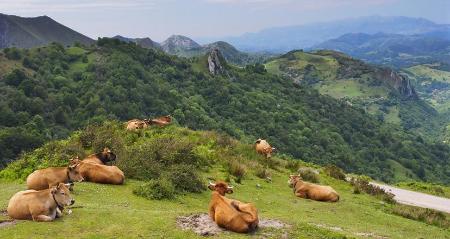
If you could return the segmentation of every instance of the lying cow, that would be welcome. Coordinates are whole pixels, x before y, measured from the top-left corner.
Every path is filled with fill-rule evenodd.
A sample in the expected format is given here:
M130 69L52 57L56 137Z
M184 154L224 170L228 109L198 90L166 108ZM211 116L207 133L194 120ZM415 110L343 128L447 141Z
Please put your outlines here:
M145 121L148 122L149 125L156 125L162 127L169 125L171 123L172 119L171 115L166 115L168 116L164 116L150 120Z
M233 193L232 187L228 186L225 182L218 182L214 184L210 183L208 187L212 192L211 200L209 206L209 214L213 221L219 226L234 232L244 233L254 231L257 227L259 222L257 210L252 203L243 203L237 200L229 199L225 197L225 193L229 194Z
M49 189L37 191L35 190L29 190L18 192L10 199L7 210L8 215L12 218L20 220L30 220L48 222L62 216L62 211L65 206L73 205L75 201L71 196L67 185L60 183L56 186L54 186Z
M266 158L271 158L272 154L275 150L275 148L271 147L271 146L267 141L262 139L258 139L255 143L255 148L256 152L260 154L265 155Z
M28 189L39 190L47 189L53 186L57 186L59 183L63 183L70 184L69 190L72 190L73 182L80 182L84 180L78 168L79 164L74 164L70 163L68 167L52 167L44 169L37 170L32 173L28 176L26 181Z
M102 152L90 155L83 159L83 162L93 163L96 164L100 164L105 165L110 162L115 162L116 158L116 156L109 148L105 147Z
M119 185L124 183L125 178L124 174L118 167L114 166L110 166L93 163L82 161L75 159L70 162L74 165L78 164L78 168L80 173L83 177L85 181L104 184L112 184Z
M289 186L293 188L293 191L296 196L301 198L310 199L318 201L337 202L339 199L339 195L332 187L319 185L302 181L301 176L297 175L291 175L288 180Z
M145 119L144 120L134 119L132 120L128 120L130 121L126 122L126 129L131 131L135 131L135 130L147 128L150 123L150 121Z

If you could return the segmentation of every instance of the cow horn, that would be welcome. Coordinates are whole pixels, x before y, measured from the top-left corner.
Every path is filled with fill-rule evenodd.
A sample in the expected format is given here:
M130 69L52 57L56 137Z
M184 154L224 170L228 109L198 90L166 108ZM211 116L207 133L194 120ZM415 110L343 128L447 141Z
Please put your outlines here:
M70 187L72 185L70 183L66 183L64 184L66 187Z
M230 189L233 189L233 186L229 186L226 188Z
M209 184L211 186L215 186L215 184L210 181Z

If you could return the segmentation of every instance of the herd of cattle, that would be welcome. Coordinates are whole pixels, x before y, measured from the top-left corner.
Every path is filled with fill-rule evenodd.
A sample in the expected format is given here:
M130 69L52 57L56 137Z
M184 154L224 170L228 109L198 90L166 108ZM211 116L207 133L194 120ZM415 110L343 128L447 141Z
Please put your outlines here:
M11 218L20 220L51 221L62 216L62 212L65 206L72 205L75 201L70 194L73 189L73 182L79 182L86 181L95 183L120 185L124 183L125 177L123 172L117 167L113 165L108 165L116 160L116 155L107 147L102 152L90 155L81 161L78 157L71 159L67 167L53 167L34 171L27 178L26 182L28 190L16 193L9 201L7 212ZM209 208L209 214L212 220L219 226L231 231L243 233L255 230L259 226L258 211L252 203L245 203L228 198L224 195L233 193L233 188L223 181L219 181L214 183L210 182L208 187L212 192ZM330 202L335 202L339 201L339 195L333 188L302 181L301 175L290 175L288 183L293 189L295 196L307 199ZM171 115L149 120L140 120L136 119L128 121L125 126L127 130L133 131L154 125L162 127L171 123ZM275 149L265 139L258 139L255 143L256 152L270 158Z

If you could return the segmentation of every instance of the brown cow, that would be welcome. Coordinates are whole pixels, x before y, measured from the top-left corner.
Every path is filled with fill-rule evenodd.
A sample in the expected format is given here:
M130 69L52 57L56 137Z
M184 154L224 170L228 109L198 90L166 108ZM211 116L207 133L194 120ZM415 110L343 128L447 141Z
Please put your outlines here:
M169 125L171 123L172 119L171 115L166 115L168 116L164 116L150 120L145 121L148 122L149 125L156 125L162 127Z
M20 220L30 220L47 222L52 221L56 218L61 217L64 206L68 206L74 204L75 200L71 196L67 185L60 183L56 186L54 186L49 189L37 191L35 190L31 190L21 191L17 193L10 199L7 210L8 215L12 218Z
M119 185L124 183L125 178L124 174L118 167L114 166L110 166L92 163L81 161L78 159L71 160L71 164L79 164L78 168L85 181L104 184L112 184Z
M44 169L37 170L32 173L28 176L26 181L28 189L39 190L47 189L53 186L57 186L60 183L68 183L71 185L68 189L72 190L73 182L80 182L84 180L84 179L79 171L78 166L80 164L71 164L67 167L52 167Z
M244 233L254 231L257 227L259 222L257 210L252 203L243 203L237 200L229 199L225 197L225 193L233 193L232 187L228 186L225 182L217 182L214 184L210 182L208 188L213 191L212 193L211 200L209 206L209 214L213 221L219 226L234 232Z
M126 122L126 129L131 131L135 131L135 130L147 128L149 124L149 120L144 120L134 119Z
M92 154L83 159L83 162L106 165L108 162L112 162L116 160L116 156L109 148L105 147L102 152L94 154Z
M288 180L289 186L293 188L293 191L296 196L301 198L310 199L318 201L337 202L339 199L339 195L332 187L319 185L302 181L301 176L297 175L291 175Z
M265 155L266 158L271 158L272 154L275 150L275 148L271 147L271 146L266 140L262 139L258 139L255 143L255 148L256 152L260 154Z

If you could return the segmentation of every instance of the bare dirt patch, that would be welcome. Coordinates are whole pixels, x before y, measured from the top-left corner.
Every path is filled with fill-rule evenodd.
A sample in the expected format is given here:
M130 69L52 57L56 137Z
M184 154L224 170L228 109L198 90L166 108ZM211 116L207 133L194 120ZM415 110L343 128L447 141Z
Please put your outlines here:
M181 216L177 218L177 226L184 230L193 230L196 234L204 236L209 236L216 235L222 233L231 233L223 228L218 227L214 221L212 221L208 214L204 213L199 214L194 214L186 216ZM287 228L291 226L287 224L278 220L272 219L260 219L259 224L259 229L267 228L280 229Z
M5 228L3 227L11 226L16 224L15 220L0 220L0 229Z
M321 224L309 223L312 225L323 228L328 229L334 231L342 231L344 230L340 227L335 226L331 226L323 224Z
M373 233L369 232L370 233L365 232L361 232L359 233L355 233L355 235L363 237L371 238L380 239L388 239L388 237L377 235Z

